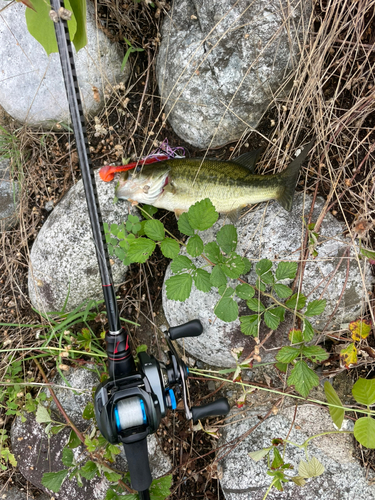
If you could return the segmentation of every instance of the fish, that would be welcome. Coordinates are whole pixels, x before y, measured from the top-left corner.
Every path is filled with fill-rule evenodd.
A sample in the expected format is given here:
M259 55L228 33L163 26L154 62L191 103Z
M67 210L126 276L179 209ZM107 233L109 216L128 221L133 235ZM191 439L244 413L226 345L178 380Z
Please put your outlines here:
M175 212L177 218L198 201L209 198L219 213L227 215L232 221L236 221L242 209L249 205L272 200L276 200L286 211L291 211L295 189L301 166L314 144L313 139L289 165L285 170L280 173L268 175L259 175L255 173L255 166L263 150L259 149L242 155L233 160L225 161L214 159L187 158L177 159L171 159L144 166L139 170L127 171L121 174L115 192L116 198L127 200L134 205L141 203Z

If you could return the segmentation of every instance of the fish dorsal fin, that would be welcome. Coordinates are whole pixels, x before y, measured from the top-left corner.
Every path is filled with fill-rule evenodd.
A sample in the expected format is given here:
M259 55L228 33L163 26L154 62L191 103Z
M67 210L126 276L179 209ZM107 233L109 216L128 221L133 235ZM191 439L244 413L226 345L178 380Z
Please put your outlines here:
M248 169L251 173L255 173L255 167L261 154L264 150L264 148L259 148L259 149L249 152L245 153L237 158L231 161L240 165Z

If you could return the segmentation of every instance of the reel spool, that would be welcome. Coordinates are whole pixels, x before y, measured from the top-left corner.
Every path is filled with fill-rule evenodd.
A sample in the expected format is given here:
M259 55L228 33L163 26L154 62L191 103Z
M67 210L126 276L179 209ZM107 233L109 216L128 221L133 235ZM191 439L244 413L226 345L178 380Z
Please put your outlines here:
M133 427L136 427L147 424L147 418L144 404L143 400L137 397L131 397L124 399L120 400L114 408L114 412L117 430L120 432Z

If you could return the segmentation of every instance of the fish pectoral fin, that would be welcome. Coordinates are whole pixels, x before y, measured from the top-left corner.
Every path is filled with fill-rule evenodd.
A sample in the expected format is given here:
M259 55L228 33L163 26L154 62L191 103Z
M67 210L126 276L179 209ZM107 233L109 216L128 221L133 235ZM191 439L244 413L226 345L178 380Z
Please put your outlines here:
M175 209L174 212L177 220L181 215L183 213L187 211L184 209Z
M237 222L239 218L242 208L240 207L226 213L226 215L233 224Z
M257 150L245 153L237 158L233 159L235 160L230 160L248 169L250 173L255 173L255 167L261 154L264 151L265 147L257 149Z
M174 195L176 194L176 188L172 180L168 184L167 183L163 189L164 194L165 193L169 192Z
M132 206L134 206L138 205L138 201L134 200L133 200L129 198L128 201L129 202L130 202Z

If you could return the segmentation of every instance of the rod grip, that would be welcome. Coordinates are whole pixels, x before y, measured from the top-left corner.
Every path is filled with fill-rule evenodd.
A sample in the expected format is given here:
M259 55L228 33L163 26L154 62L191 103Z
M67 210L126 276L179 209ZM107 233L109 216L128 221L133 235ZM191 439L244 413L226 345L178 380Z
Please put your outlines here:
M192 418L194 423L199 420L211 416L219 416L228 414L230 410L230 407L227 399L223 397L211 403L204 405L191 408Z
M131 484L132 488L138 491L143 492L149 488L152 482L152 478L149 463L147 445L147 439L146 437L140 440L130 443L123 443L131 480Z
M171 340L176 340L180 338L195 337L201 335L203 331L203 327L199 319L195 319L184 324L169 328L169 335Z

